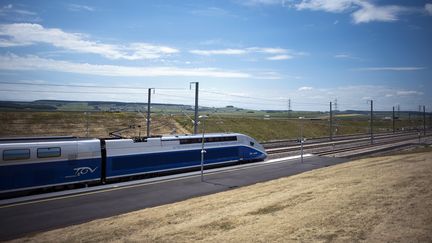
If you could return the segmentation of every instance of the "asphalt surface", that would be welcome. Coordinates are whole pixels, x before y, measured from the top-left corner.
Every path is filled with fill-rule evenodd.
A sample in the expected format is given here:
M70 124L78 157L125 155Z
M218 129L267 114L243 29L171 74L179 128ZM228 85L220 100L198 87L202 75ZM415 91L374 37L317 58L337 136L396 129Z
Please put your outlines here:
M167 177L161 181L153 180L143 181L139 184L131 184L121 187L112 187L101 190L94 190L78 194L67 195L51 198L42 198L32 201L26 201L0 206L0 241L8 240L45 231L117 215L142 209L180 201L190 198L206 195L279 178L297 174L315 169L346 162L346 159L326 157L307 157L302 164L299 159L283 160L270 163L265 162L229 167L223 169L209 170L204 177L206 181L202 182L199 173L190 173L183 177Z

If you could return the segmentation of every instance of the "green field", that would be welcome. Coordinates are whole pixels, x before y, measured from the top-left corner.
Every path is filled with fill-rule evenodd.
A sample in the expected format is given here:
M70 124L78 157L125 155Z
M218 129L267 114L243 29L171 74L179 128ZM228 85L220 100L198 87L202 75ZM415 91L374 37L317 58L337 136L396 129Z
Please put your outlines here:
M52 136L71 135L83 137L109 137L109 133L120 129L131 128L121 132L121 136L129 137L146 136L146 114L139 112L109 112L47 111L1 111L0 116L0 137L21 136ZM329 137L329 120L322 114L317 113L314 115L321 115L317 118L311 118L314 113L303 112L305 119L291 118L284 117L280 114L268 116L254 114L230 113L216 113L212 112L205 122L206 132L235 132L247 134L261 141L300 138L302 129L305 138ZM152 116L151 135L176 133L181 134L193 132L192 112L168 114L164 112L154 112ZM336 116L333 122L334 126L333 133L339 135L365 133L369 133L369 121L367 116ZM404 119L396 121L396 130L422 128L422 120ZM374 132L392 131L392 121L377 117L374 121ZM201 126L199 132L203 132Z
M329 136L330 130L329 121L326 119L321 120L307 119L294 119L270 118L266 119L262 118L246 117L228 117L220 116L216 117L212 116L205 120L206 132L237 132L249 135L260 141L264 141L299 138L303 128L303 133L306 138L313 138ZM363 118L353 119L336 119L333 122L333 135L339 135L369 133L369 120ZM374 132L381 132L392 131L392 120L374 120ZM396 130L408 129L412 129L416 126L421 127L422 121L413 121L403 120L396 122L395 126ZM188 118L182 117L176 117L177 122L189 130L193 130L193 124Z
M134 103L87 101L71 101L39 100L30 102L0 101L0 137L19 136L52 136L67 135L97 137L109 137L109 133L122 129L126 129L121 132L122 137L146 136L146 115L147 103ZM205 114L210 117L206 120L206 132L235 132L247 134L261 141L300 138L302 129L305 138L328 137L330 132L328 112L308 111L249 110L231 106L227 106L222 108L200 107L200 114ZM193 129L194 108L188 105L174 104L152 104L151 135L192 133ZM340 135L366 133L370 131L369 115L368 111L339 111L333 113L333 135ZM401 112L396 122L396 130L415 129L423 128L422 114L417 112ZM374 113L374 132L392 131L392 112L378 111ZM429 113L427 126L431 127L431 118Z

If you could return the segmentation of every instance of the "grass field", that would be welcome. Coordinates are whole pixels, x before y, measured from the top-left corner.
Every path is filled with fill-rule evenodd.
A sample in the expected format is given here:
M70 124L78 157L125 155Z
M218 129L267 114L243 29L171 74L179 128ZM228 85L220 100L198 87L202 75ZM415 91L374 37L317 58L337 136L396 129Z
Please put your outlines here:
M206 119L206 132L237 132L249 135L261 141L300 138L303 126L303 133L306 138L324 137L329 136L329 121L324 119L323 120L305 119L288 119L274 118L266 119L254 117L215 116L214 115ZM362 118L357 119L352 119L334 120L334 135L341 135L363 133L369 133L369 120ZM381 119L374 122L374 132L384 132L393 130L391 121ZM176 116L175 119L184 127L188 130L193 130L193 125L189 118L182 116ZM412 127L414 123L410 124L406 121L398 121L396 128L399 129L402 127Z
M43 233L17 240L17 242L179 242L338 242L432 242L432 152L365 159L312 171L298 175L206 196L195 198L172 204L156 207Z
M25 112L0 112L0 136L6 137L9 136L46 136L44 135L54 136L71 135L83 137L87 136L92 137L108 137L109 133L121 129L126 128L135 124L135 128L122 132L122 136L146 136L146 119L144 114L133 112L31 112L27 111ZM174 131L178 133L186 133L190 132L181 127L171 116L165 115L155 115L152 119L151 130L153 134L168 134Z
M100 137L108 137L110 132L129 127L135 124L135 128L121 134L125 136L137 136L146 134L146 114L134 112L93 112L59 111L52 112L42 111L2 111L0 115L0 136L23 136L66 135ZM261 141L284 139L292 139L300 137L302 128L305 138L324 137L329 135L329 121L323 117L319 119L289 119L285 117L275 116L270 117L258 116L254 114L250 115L218 114L212 113L205 122L207 132L237 132L247 134ZM151 134L156 135L175 133L181 134L193 132L193 121L183 114L152 113ZM369 133L369 120L364 116L340 117L334 118L334 135ZM381 132L390 131L392 127L392 121L377 118L374 122L374 132ZM423 122L415 120L410 123L406 120L396 122L397 129L419 126ZM315 113L304 113L312 116Z

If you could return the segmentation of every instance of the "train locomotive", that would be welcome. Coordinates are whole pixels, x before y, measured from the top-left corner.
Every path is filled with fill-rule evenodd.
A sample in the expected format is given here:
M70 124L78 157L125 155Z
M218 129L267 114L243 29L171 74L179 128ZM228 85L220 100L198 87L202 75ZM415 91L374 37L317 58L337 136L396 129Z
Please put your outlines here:
M106 139L67 137L11 138L0 139L0 152L2 156L0 166L0 194L10 193L50 187L79 184L102 183L119 178L162 172L166 172L198 168L201 163L201 148L203 140L202 135L175 135L144 138L127 139L123 138L110 138ZM257 161L264 160L267 155L263 147L254 139L246 135L235 133L216 133L204 135L205 154L204 165L217 165L242 161Z

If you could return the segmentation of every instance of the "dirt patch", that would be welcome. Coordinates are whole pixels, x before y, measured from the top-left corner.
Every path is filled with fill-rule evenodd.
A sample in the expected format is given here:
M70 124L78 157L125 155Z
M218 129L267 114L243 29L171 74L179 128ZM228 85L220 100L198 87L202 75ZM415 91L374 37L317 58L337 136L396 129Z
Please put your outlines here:
M328 242L333 241L342 242L432 242L432 152L407 155L391 156L379 158L365 159L309 172L289 177L176 203L142 210L114 217L56 230L17 240L18 241L47 242L80 242L101 241L122 242L126 241L139 242L189 242L193 241L212 242Z

